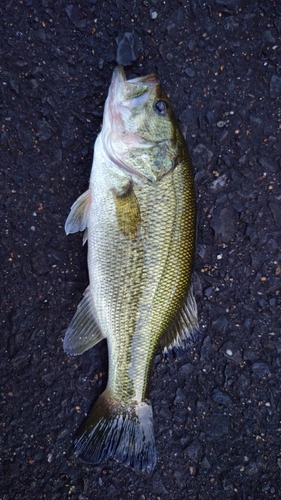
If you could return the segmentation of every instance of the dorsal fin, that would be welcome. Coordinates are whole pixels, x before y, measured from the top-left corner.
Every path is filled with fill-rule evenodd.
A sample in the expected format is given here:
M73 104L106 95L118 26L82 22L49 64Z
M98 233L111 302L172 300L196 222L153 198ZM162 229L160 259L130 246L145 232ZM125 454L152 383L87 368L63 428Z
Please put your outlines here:
M197 306L196 301L193 294L193 289L192 285L191 285L186 299L182 307L173 321L163 336L160 342L161 347L166 353L168 349L175 347L183 347L186 340L191 340L194 336L198 330L198 323Z

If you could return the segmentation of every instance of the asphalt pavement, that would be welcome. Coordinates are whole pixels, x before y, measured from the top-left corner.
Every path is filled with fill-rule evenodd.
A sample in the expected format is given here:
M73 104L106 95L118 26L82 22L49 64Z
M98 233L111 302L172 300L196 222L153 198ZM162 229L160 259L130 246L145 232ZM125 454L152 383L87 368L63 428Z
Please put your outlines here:
M281 498L281 450L280 395L281 335L280 331L281 263L281 3L276 0L174 0L115 1L81 0L2 0L0 7L0 65L1 87L0 174L1 251L2 278L0 287L1 307L0 379L1 383L0 500L260 500ZM194 266L194 282L200 322L200 338L186 349L164 356L159 349L153 368L151 388L158 462L152 476L134 472L111 460L96 466L81 463L73 453L72 439L94 400L106 386L107 354L105 341L80 357L67 357L62 348L63 335L88 283L86 253L81 234L66 237L63 224L75 199L87 189L92 160L93 144L101 126L103 107L113 70L118 62L124 65L128 77L157 72L165 90L169 95L187 141L194 168L198 211L197 251Z

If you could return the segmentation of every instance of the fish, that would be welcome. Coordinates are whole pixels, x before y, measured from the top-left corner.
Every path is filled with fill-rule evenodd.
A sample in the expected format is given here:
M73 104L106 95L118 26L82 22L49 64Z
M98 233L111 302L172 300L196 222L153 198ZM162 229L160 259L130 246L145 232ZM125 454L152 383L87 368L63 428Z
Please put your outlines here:
M102 128L95 141L93 162L88 189L72 206L65 224L66 234L84 231L83 241L88 243L87 257L88 261L89 284L64 337L63 346L67 355L79 355L102 340L107 338L108 360L108 380L105 390L98 398L76 434L74 446L76 455L85 462L96 464L110 458L132 469L148 473L153 472L157 461L152 408L149 392L149 383L154 359L159 346L165 351L175 346L182 347L198 329L197 307L192 285L192 267L194 255L196 227L196 202L192 167L186 143L175 116L169 99L163 90L156 74L127 79L123 67L118 66L114 69L104 109Z

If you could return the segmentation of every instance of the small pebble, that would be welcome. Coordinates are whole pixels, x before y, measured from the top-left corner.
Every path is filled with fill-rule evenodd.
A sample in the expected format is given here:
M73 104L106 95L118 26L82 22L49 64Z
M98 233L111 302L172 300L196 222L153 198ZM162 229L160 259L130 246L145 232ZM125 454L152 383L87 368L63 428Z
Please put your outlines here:
M276 75L272 75L270 83L270 98L274 99L280 96L281 96L281 77L279 77Z
M124 66L130 66L133 62L137 60L138 55L137 54L137 47L138 43L135 33L126 32L123 36L118 38L117 54L116 59L117 63Z
M213 124L215 119L214 114L212 111L208 111L205 116L206 116L207 123L211 125L212 124Z
M221 128L225 126L226 124L226 122L224 121L218 121L220 122L216 122L218 123L216 124L218 128Z
M267 376L270 372L270 369L268 364L264 362L260 361L256 361L252 366L252 369L255 374L261 377Z
M185 74L190 77L194 77L195 75L195 71L191 68L189 67L185 69Z

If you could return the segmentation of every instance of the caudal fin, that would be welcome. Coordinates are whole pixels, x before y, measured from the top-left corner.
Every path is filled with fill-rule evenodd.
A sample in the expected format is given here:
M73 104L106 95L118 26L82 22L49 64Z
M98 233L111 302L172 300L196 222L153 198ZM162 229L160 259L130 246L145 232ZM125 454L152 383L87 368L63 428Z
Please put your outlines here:
M127 406L114 402L106 397L106 392L98 399L85 423L79 429L76 437L75 446L75 453L83 460L95 464L99 463L105 459L112 458L125 465L134 469L149 472L153 470L156 464L156 454L154 434L152 408L149 402L143 402L134 404Z

